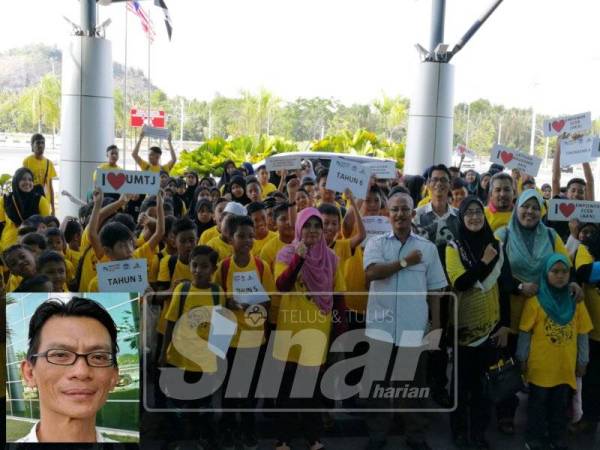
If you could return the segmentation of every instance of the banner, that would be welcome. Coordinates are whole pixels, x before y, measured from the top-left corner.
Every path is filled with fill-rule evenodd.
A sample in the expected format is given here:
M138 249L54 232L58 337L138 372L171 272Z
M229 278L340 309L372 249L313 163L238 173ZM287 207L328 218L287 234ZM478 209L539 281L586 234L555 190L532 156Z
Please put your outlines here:
M567 221L576 219L582 222L589 222L600 223L600 202L576 200L558 199L553 199L549 201L548 214L548 220L555 221Z
M536 156L525 154L501 145L497 144L492 148L490 161L501 165L511 169L518 169L523 172L534 177L537 176L540 166L542 160Z
M544 136L549 137L558 135L562 133L581 133L586 132L592 128L591 112L584 113L568 116L556 118L544 121Z
M95 182L95 185L100 188L102 192L106 193L129 194L138 194L157 195L160 185L159 173L148 171L103 170L98 170Z

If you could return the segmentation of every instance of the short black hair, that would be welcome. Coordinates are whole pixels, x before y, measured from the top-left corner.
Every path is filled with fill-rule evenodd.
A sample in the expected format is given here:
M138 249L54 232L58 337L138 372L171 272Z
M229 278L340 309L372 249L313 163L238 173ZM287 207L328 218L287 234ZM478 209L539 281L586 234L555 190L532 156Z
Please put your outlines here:
M183 217L175 221L173 225L172 232L176 236L180 233L185 231L192 230L197 233L197 228L194 222L188 217Z
M339 208L332 204L327 203L323 203L318 207L318 211L322 214L335 216L339 218L341 214Z
M281 203L283 204L278 204L273 207L272 213L271 213L274 220L276 220L280 215L287 214L290 207L291 206L287 203Z
M468 184L467 185L466 181L461 178L455 178L452 182L451 190L454 190L463 188L467 188Z
M254 224L252 220L249 216L243 216L233 215L228 222L228 228L230 236L233 236L240 227L244 226L248 226L254 228Z
M36 214L32 215L23 221L24 226L32 226L37 228L40 224L44 224L45 226L44 217L38 214Z
M48 215L50 216L44 216L43 219L43 223L48 227L52 224L53 224L58 228L60 225L58 218L52 215Z
M41 234L37 232L32 232L22 236L21 243L27 246L31 246L33 245L38 247L42 250L45 250L47 247L47 241L45 237Z
M59 237L65 242L64 234L63 233L60 229L56 228L47 228L44 233L44 234L47 240L50 237Z
M388 196L387 194L388 199L397 194L406 194L410 196L411 195L409 190L405 187L400 185L397 185L389 191Z
M117 213L112 217L111 222L117 222L123 224L133 232L134 232L135 228L136 228L136 224L133 218L130 214L124 213Z
M32 233L37 232L37 228L33 226L20 226L18 229L17 233L18 237L24 236L30 233Z
M119 350L117 340L117 328L112 318L103 306L92 300L79 297L73 297L68 302L64 303L58 299L50 299L41 304L36 310L30 320L28 338L29 344L26 358L34 364L36 356L32 356L38 352L41 338L41 332L44 325L52 316L64 317L86 317L94 319L100 322L107 330L111 340L111 353L113 354L114 366L117 366L116 356Z
M260 165L255 171L256 173L264 169L265 171L267 170L266 165L262 164L264 165Z
M5 262L6 260L10 254L18 250L24 250L30 252L30 250L24 245L19 243L11 245L2 252L2 258Z
M205 208L209 209L210 212L213 212L214 208L213 209L213 204L210 200L206 199L199 199L196 205L196 212L199 212L201 208L205 207Z
M123 224L119 222L110 222L103 226L100 232L100 241L102 246L112 249L118 242L127 241L136 241L132 232L128 227Z
M220 197L215 201L214 205L216 209L216 206L222 203L229 203L227 202L231 201L224 197Z
M495 181L499 180L503 180L508 181L511 183L511 189L513 180L512 176L507 173L503 172L496 172L491 178L489 182L488 190L492 193Z
M118 150L118 149L117 145L113 144L109 145L106 149L106 153L108 153L114 149L114 150Z
M303 188L308 185L312 185L313 186L315 185L315 181L314 178L306 176L302 179L301 186L301 188Z
M38 274L30 278L23 279L19 285L15 288L14 292L21 292L25 293L38 292L47 292L44 285L51 282L48 276L42 274Z
M317 174L316 179L316 183L319 184L320 180L323 178L327 178L329 171L328 169L321 169Z
M40 133L34 133L31 137L30 142L32 146L35 141L40 139L45 141L45 137Z
M250 202L246 207L248 216L249 216L255 212L259 211L267 209L266 208L263 202Z
M190 260L198 256L204 256L204 255L208 256L211 263L216 267L218 260L219 255L212 247L205 245L200 245L195 247L192 251L190 255Z
M153 146L149 148L149 152L154 152L160 154L162 154L162 151L160 147L156 146Z
M39 256L36 262L36 266L38 271L46 264L50 262L62 262L65 266L66 270L66 265L64 256L60 253L52 250L46 250Z
M571 178L567 184L567 189L573 184L580 184L585 187L587 185L585 180L581 178Z
M175 216L171 215L169 215L165 217L165 228L164 233L165 237L172 231L174 223L178 220Z
M441 171L445 172L448 176L449 180L451 177L452 179L450 171L446 165L442 164L438 164L431 167L429 173L429 177L430 179L434 171Z
M157 205L157 200L155 195L151 196L149 196L144 199L140 207L140 212L144 212L148 210L149 208L158 206Z

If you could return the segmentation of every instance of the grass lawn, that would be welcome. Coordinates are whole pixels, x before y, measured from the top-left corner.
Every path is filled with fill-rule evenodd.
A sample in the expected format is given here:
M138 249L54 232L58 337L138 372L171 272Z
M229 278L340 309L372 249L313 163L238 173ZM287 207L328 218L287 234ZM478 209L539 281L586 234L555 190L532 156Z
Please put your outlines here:
M21 438L28 434L31 429L32 424L28 422L19 421L15 420L7 419L6 424L6 438L7 442L13 442L20 438ZM103 435L113 440L121 442L138 442L138 438L133 436L123 436L119 435L107 434L103 433Z

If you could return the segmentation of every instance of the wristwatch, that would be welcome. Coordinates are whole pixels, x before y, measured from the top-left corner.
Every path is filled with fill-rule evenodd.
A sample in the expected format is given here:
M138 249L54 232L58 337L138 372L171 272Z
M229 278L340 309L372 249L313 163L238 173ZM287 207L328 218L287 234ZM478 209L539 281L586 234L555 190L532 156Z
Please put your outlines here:
M400 260L400 265L402 269L403 269L407 267L408 267L408 262L404 258Z
M523 287L524 287L523 283L519 283L518 287L517 288L520 293L523 291Z

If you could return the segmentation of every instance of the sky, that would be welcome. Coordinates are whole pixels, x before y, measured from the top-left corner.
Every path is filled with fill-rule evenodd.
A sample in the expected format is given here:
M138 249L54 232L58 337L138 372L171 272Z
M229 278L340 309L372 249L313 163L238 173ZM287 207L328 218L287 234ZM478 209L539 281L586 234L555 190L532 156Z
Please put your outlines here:
M416 83L420 60L413 45L429 46L431 0L166 0L174 26L172 42L167 38L161 10L148 0L139 2L150 14L158 36L151 48L151 81L170 96L179 95L208 101L216 95L237 96L242 89L257 92L262 86L284 100L317 96L337 99L346 104L370 102L383 94L410 96ZM454 103L467 102L482 98L510 107L533 107L541 114L573 114L591 110L594 117L600 116L600 90L597 86L600 72L600 41L597 37L597 20L600 15L600 0L505 0L469 43L451 62L455 67ZM79 0L13 0L3 2L0 37L0 51L33 43L63 46L69 40L70 26L62 19L63 15L79 23ZM446 0L445 42L452 46L491 4L491 0ZM99 6L99 22L111 17L106 37L113 43L113 59L123 64L125 56L125 4ZM137 18L129 12L127 22L127 65L148 71L147 41Z

